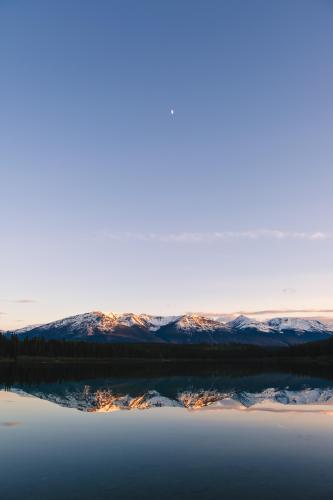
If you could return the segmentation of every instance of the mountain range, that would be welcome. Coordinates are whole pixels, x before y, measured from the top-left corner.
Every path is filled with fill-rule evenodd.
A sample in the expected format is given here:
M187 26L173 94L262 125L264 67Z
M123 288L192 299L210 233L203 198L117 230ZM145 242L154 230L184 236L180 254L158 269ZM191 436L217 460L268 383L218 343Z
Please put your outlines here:
M6 333L16 333L20 339L39 337L47 339L76 340L103 343L142 343L211 344L236 343L260 345L265 346L284 346L327 339L333 335L333 329L318 320L284 317L275 318L265 321L258 321L242 315L229 322L222 322L202 315L188 314L177 316L156 316L145 314L123 313L105 313L97 311L73 316L42 325L27 327Z

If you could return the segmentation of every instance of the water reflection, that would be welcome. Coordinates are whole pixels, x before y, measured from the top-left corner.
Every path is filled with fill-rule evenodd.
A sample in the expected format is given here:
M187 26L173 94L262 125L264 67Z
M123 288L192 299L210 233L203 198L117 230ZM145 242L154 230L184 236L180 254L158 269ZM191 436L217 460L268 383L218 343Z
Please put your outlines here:
M0 368L0 467L1 498L7 500L64 499L73 500L118 500L135 499L218 500L222 498L268 500L296 500L331 499L333 488L332 464L333 460L333 434L332 430L333 382L329 375L285 373L264 373L245 370L235 370L193 373L182 369L176 371L148 369L135 374L126 370L113 370L96 367L23 367L11 365L6 369Z
M175 407L189 410L210 409L266 410L293 411L311 405L311 411L317 411L333 404L333 382L329 379L312 376L285 373L229 374L218 374L212 375L193 375L143 376L139 374L135 376L116 375L78 380L66 380L65 376L50 381L38 380L26 380L21 378L0 384L0 389L6 389L21 395L31 395L64 407L72 408L85 412L109 412L125 410L145 410L158 407Z

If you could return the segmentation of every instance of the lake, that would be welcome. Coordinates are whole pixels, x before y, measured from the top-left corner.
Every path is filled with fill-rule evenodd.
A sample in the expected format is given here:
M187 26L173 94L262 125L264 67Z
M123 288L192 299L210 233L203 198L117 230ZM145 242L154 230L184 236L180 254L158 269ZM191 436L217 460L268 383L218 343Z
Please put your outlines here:
M311 374L247 372L181 373L102 373L60 368L55 371L35 368L18 371L12 368L0 372L0 460L1 498L5 500L30 499L72 500L77 499L219 499L223 498L240 499L329 499L333 497L333 377Z

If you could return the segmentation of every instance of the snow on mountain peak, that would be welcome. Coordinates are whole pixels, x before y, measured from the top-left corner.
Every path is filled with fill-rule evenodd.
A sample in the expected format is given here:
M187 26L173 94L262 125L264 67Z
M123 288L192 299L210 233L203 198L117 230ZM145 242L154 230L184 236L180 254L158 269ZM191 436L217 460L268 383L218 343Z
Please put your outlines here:
M147 316L147 318L149 318L150 327L148 328L153 332L158 330L163 326L165 326L171 323L173 323L179 320L180 316Z
M282 332L285 330L297 330L303 332L311 331L312 332L327 332L328 330L327 326L317 320L299 318L289 317L281 317L279 318L274 318L267 321L267 325L274 329L279 330L277 331Z
M184 315L179 318L176 324L177 329L186 330L212 331L221 329L221 324L215 321L203 316L192 314Z
M227 325L232 329L239 329L239 330L252 328L258 330L262 332L269 332L270 328L268 324L264 322L261 322L243 315L239 316L233 320L228 322Z
M257 341L261 341L259 334L270 334L265 336L265 342L274 335L277 340L277 334L286 332L289 336L294 334L298 339L304 335L304 341L319 339L324 336L329 337L332 333L332 328L314 319L307 319L287 317L275 318L263 322L241 315L225 324L199 314L187 314L179 316L157 316L146 314L124 313L94 311L69 317L43 325L27 327L15 331L16 334L26 336L43 336L50 338L83 339L87 337L91 340L95 337L105 336L105 341L120 341L124 340L137 342L146 341L154 342L164 340L169 342L171 333L175 328L181 336L184 332L186 339L190 335L203 334L199 340L204 341L210 338L210 334L214 332L214 338L209 341L228 341L227 334L243 334L238 339L243 341L247 333L258 334ZM170 324L170 329L163 328ZM174 340L178 341L178 334ZM274 337L273 342L277 342Z
M226 324L232 329L239 330L252 328L262 332L282 332L286 330L292 330L300 333L305 332L311 332L324 333L329 331L329 327L317 320L288 317L281 317L275 318L265 321L260 321L241 315Z

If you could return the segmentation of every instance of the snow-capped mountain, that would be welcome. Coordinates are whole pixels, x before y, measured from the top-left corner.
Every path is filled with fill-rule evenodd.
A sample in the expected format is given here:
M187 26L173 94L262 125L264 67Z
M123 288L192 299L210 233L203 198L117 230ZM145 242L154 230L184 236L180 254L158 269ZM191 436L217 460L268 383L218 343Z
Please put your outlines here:
M273 346L280 346L328 338L333 334L328 326L316 320L297 318L276 318L261 322L242 315L231 321L224 323L209 318L202 315L190 314L178 316L156 316L147 314L117 313L112 312L106 313L95 311L66 318L43 325L28 327L14 331L20 338L29 337L42 337L50 339L87 340L85 341L120 343L137 343L146 342L151 343L162 342L183 344L210 343L214 344L223 343L240 343Z
M105 313L97 311L80 314L42 325L35 325L22 328L15 331L16 335L34 331L38 329L39 332L47 331L51 328L59 331L65 328L72 333L81 332L89 336L96 334L106 334L117 329L136 327L150 331L155 331L163 326L179 319L179 316L172 316L168 317L147 315L147 314L120 313L110 312Z
M141 315L129 313L104 313L96 311L92 312L76 315L36 327L26 328L20 330L16 330L15 333L22 337L41 337L52 339L87 340L101 342L155 342L159 340L152 333L167 321L169 321L165 318L157 317L143 314Z
M226 324L233 330L253 329L258 331L265 332L269 332L273 330L270 327L267 323L258 321L254 319L249 318L243 315L239 315L235 320L230 321Z
M327 325L317 320L291 317L279 317L264 321L259 321L242 315L227 323L230 328L238 330L251 329L263 332L277 332L281 333L288 332L293 332L299 335L306 333L326 333L330 331Z
M176 319L175 325L178 330L195 331L215 331L221 329L221 325L220 323L200 315L191 314L189 315L184 315Z
M288 317L282 317L280 318L274 318L267 321L266 324L267 326L280 332L288 330L292 330L300 332L328 332L328 327L324 324L317 320L307 319Z
M189 314L178 317L175 321L168 322L156 332L156 335L161 341L169 343L186 344L191 344L206 343L213 344L222 343L227 341L226 336L231 333L230 329L226 326L201 315Z

